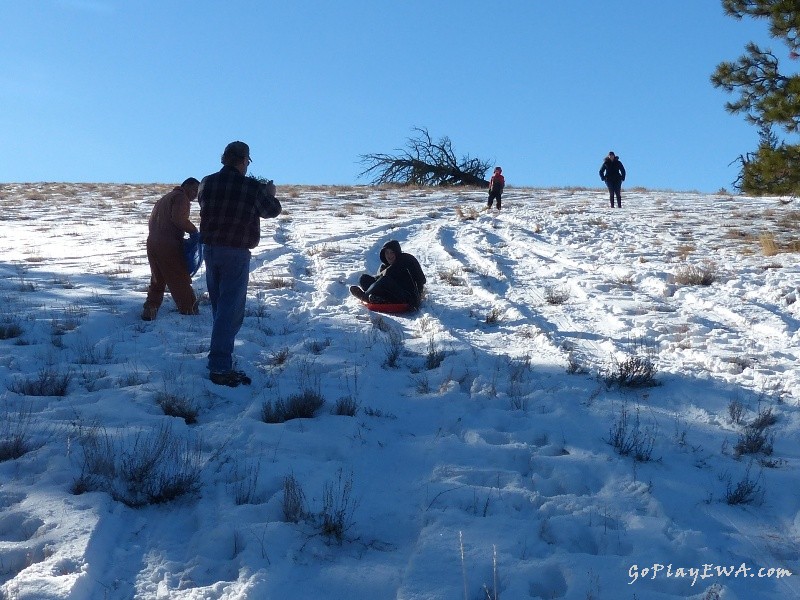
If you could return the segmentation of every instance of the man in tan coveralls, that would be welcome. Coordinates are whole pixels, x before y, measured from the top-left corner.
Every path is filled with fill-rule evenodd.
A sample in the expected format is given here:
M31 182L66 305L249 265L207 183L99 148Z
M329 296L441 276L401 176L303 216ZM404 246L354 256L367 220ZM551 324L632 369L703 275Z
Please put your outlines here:
M165 288L168 288L181 314L190 315L198 314L197 302L183 252L183 233L194 233L198 230L189 219L191 201L197 198L199 181L191 176L155 203L149 221L149 234L147 240L147 255L151 273L151 279L147 294L147 298L143 306L142 319L148 321L154 320L163 300Z

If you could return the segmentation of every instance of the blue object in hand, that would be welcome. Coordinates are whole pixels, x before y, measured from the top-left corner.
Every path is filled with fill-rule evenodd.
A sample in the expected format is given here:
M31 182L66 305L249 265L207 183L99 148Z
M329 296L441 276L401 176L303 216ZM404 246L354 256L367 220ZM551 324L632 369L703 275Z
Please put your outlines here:
M201 266L203 259L203 248L199 232L194 232L189 234L189 237L183 240L183 247L186 263L190 276L194 276Z

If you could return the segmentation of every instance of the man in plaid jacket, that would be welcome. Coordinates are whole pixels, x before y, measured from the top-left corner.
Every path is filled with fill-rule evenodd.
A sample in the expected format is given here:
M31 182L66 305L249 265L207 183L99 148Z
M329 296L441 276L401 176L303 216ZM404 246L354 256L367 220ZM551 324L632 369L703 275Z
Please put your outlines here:
M198 197L200 208L200 233L203 244L207 286L212 308L213 321L208 364L211 382L236 388L240 384L250 384L251 380L244 372L233 368L233 350L235 338L243 322L249 276L250 250L258 245L260 237L260 218L273 218L280 214L282 207L275 195L276 189L272 180L265 184L258 180L246 176L251 161L249 146L242 141L234 141L226 146L221 159L223 166L219 172L207 176L201 181Z

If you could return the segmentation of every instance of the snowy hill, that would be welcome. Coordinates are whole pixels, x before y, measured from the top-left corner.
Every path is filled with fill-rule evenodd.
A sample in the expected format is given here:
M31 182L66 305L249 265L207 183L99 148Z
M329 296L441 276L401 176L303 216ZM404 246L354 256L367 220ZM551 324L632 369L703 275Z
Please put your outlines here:
M209 383L204 363L210 332L209 305L203 300L199 317L180 316L168 295L156 321L139 319L149 275L144 245L151 206L170 185L5 184L0 187L0 382L0 599L133 599L429 600L798 598L797 572L800 555L800 319L797 232L800 208L777 199L623 190L623 209L609 209L605 190L507 189L501 213L484 211L484 191L347 187L278 187L285 213L262 223L262 242L253 252L247 316L237 340L238 365L254 379L251 387L225 388ZM370 313L347 293L360 274L377 270L379 248L392 238L417 257L429 278L423 307L411 316ZM312 397L326 401L313 417L264 423L265 409ZM194 281L200 296L206 291L202 269Z

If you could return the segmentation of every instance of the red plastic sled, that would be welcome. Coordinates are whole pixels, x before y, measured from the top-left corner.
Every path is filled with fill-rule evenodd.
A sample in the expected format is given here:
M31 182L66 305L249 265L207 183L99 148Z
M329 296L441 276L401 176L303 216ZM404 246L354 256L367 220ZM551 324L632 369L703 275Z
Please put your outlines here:
M370 311L389 313L403 313L413 311L414 309L409 303L374 303L361 301Z

